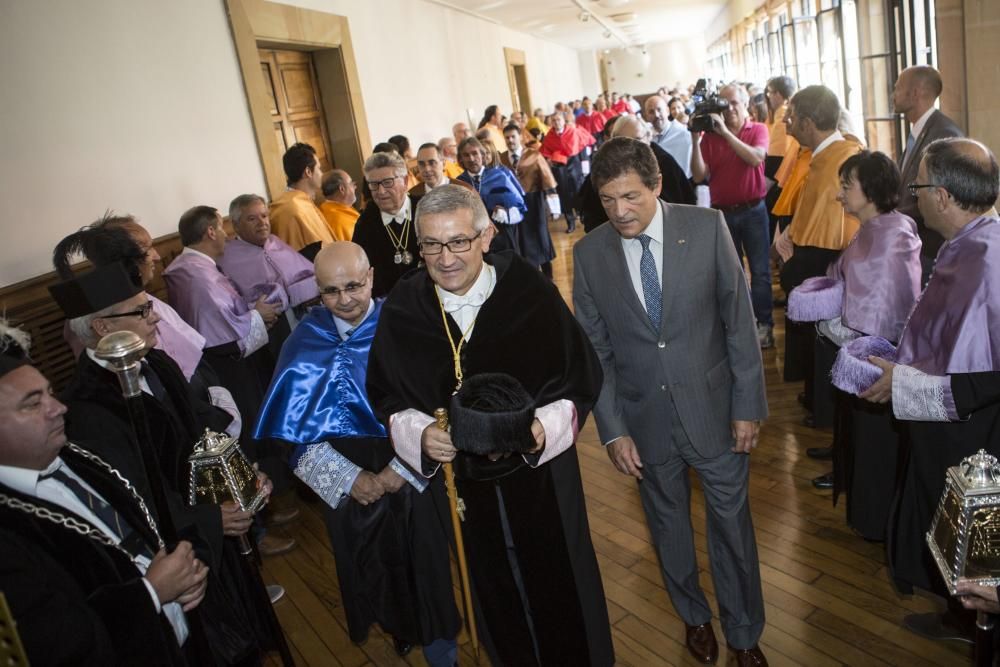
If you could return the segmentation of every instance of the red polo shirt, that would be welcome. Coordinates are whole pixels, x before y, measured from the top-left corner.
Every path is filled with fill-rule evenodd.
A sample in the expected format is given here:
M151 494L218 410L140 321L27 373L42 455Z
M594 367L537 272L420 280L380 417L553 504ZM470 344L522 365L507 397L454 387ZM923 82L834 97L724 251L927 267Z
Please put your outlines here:
M709 171L709 188L712 206L717 207L725 207L739 205L765 196L767 189L763 162L756 167L752 167L742 160L723 138L714 133L705 132L701 141L701 151L704 162ZM748 146L762 148L766 151L769 143L769 135L766 125L748 119L736 136Z

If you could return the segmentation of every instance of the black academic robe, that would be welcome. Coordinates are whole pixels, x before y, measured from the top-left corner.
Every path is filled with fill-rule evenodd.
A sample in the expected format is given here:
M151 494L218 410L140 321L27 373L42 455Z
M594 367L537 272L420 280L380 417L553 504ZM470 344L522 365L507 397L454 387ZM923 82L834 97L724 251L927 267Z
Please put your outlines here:
M395 263L394 258L397 251L382 221L380 210L374 202L370 201L359 217L355 226L352 240L364 249L368 257L370 265L375 269L372 296L376 298L385 296L402 276L417 266L420 260L415 223L411 220L405 246L413 258L411 264ZM411 206L411 215L415 217L419 197L408 195ZM391 228L398 238L402 233L402 225L391 223Z
M894 578L902 591L908 592L913 586L943 593L943 583L926 544L925 537L944 489L947 468L960 464L962 459L984 449L990 454L1000 457L1000 371L951 375L951 387L958 415L965 421L949 422L905 422L904 440L908 453L894 511L890 518L888 541L890 564Z
M196 395L173 360L163 352L153 349L144 357L166 389L167 399L161 401L144 392L142 398L152 443L163 475L171 512L182 536L192 527L209 548L208 563L212 569L211 593L205 600L206 630L216 655L217 664L228 664L260 652L260 646L271 647L275 645L269 624L270 610L261 607L252 578L235 538L225 538L222 532L221 511L211 504L188 506L189 457L206 427L222 433L232 417L210 404L206 396ZM144 469L134 454L134 437L127 406L115 374L97 364L84 353L79 358L76 376L60 397L67 406L66 432L71 439L87 441L89 447L133 480L145 480ZM151 507L152 499L144 492Z
M563 215L570 224L574 226L581 206L581 202L578 196L584 177L582 162L583 152L569 158L566 164L561 164L554 162L549 163L557 185L557 190Z
M692 184L674 158L654 142L650 146L657 160L662 179L660 199L668 203L696 205L696 196ZM586 232L593 230L608 219L588 173L581 186L579 193L582 221Z
M614 659L602 582L590 536L576 450L572 448L536 469L513 456L491 464L486 458L460 453L454 463L459 493L467 505L463 532L474 592L485 626L486 643L495 664L525 666L542 664L611 665ZM480 310L471 340L462 349L464 376L498 371L516 377L540 406L561 399L573 400L581 426L600 391L602 377L599 362L588 340L553 284L532 266L509 252L486 257L497 270L497 287ZM369 398L381 420L409 407L431 415L436 408L447 406L455 385L454 366L432 282L424 269L403 278L385 303L370 355L367 383ZM508 554L501 515L506 516L515 550ZM457 341L463 334L449 317L452 337ZM435 474L430 485L440 493L442 474Z
M456 637L461 627L451 579L447 517L439 513L433 496L442 493L442 488L428 489L421 495L407 482L397 492L385 495L374 503L366 506L344 497L336 509L324 505L328 530L335 559L342 600L351 640L359 644L365 641L371 626L377 622L384 632L413 644L426 645L438 639ZM334 438L327 442L362 470L378 474L395 457L391 445L386 438Z
M167 618L158 612L138 569L127 555L66 527L10 506L4 498L0 498L0 588L8 600L31 665L188 665ZM64 448L61 454L64 463L114 506L154 554L158 549L156 538L133 497L115 477L84 458ZM55 504L24 495L0 484L1 496L70 516L69 512Z

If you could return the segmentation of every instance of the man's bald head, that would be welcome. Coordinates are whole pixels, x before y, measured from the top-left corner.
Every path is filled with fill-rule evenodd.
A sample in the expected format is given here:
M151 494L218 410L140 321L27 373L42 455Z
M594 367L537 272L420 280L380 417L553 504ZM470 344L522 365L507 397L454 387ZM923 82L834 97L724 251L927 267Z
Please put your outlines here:
M943 90L943 82L940 74L935 68L925 65L920 65L907 68L900 74L901 78L906 77L910 85L915 86L920 93L933 102L940 96Z
M335 316L355 326L361 323L367 314L370 303L374 271L365 252L361 246L349 241L343 241L330 244L322 248L314 260L315 277L324 306Z
M647 144L650 143L652 134L649 125L640 118L629 115L624 115L619 118L615 124L611 134L612 138L619 137L626 137L639 140Z

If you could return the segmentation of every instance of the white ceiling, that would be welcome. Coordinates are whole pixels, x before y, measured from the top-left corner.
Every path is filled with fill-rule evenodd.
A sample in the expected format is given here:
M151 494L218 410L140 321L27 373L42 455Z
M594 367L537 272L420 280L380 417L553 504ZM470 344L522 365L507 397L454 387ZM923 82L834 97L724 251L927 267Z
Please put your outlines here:
M726 0L429 0L491 21L500 25L575 49L593 49L618 48L686 38L704 31L724 6ZM582 15L589 15L587 21L580 20Z

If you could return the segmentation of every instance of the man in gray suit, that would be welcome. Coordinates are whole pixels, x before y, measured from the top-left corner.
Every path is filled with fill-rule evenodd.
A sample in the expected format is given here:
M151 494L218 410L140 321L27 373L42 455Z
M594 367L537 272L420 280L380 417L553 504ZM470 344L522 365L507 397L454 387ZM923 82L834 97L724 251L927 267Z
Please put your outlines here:
M953 121L933 106L943 90L942 79L937 70L929 66L913 66L902 71L895 84L892 98L894 110L905 117L910 126L910 130L904 151L900 158L899 165L902 175L898 210L913 218L918 227L918 233L922 241L921 258L923 269L922 284L926 284L936 256L944 240L940 234L926 226L917 205L916 199L907 186L916 180L918 167L925 148L937 139L949 137L963 137L964 133Z
M609 219L574 247L574 310L600 357L605 379L594 413L599 433L617 470L638 479L640 495L671 601L687 627L687 649L701 662L714 663L719 655L708 603L700 587L690 517L689 466L700 476L706 502L708 546L723 632L739 665L767 665L757 643L765 623L757 552L748 500L749 453L757 442L760 421L767 413L762 363L748 287L724 219L719 211L659 201L661 178L652 150L642 142L620 136L606 143L595 155L591 175Z

